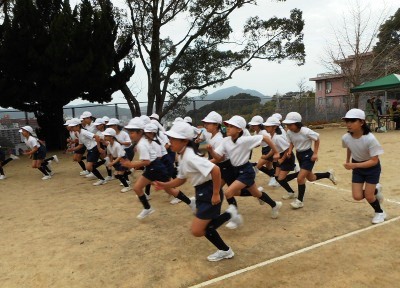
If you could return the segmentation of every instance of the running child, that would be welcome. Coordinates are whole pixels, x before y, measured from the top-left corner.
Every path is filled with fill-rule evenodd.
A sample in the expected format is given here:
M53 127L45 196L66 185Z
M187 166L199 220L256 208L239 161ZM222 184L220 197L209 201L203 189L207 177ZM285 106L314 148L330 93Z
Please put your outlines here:
M196 198L196 205L197 211L191 227L192 234L196 237L201 237L205 236L218 250L206 258L210 261L218 261L234 257L234 252L222 239L216 229L229 220L237 217L237 210L234 205L230 205L226 212L220 215L223 197L223 193L221 189L221 179L220 168L203 157L198 156L198 152L194 145L193 140L195 133L188 123L182 122L178 122L166 133L170 140L172 150L178 154L179 165L177 178L168 182L156 181L154 183L157 189L167 189L183 185L188 179L195 188Z
M72 152L73 152L73 161L78 163L82 170L80 173L80 176L85 176L90 174L90 172L86 170L86 166L83 160L87 159L84 155L86 151L86 147L82 146L79 150L75 150L73 149L79 145L79 133L75 131L73 131L73 127L72 127L68 125L72 122L79 122L81 121L77 118L72 118L74 119L67 120L64 125L69 132L70 136L67 140L67 151Z
M6 176L5 176L3 167L7 164L13 160L18 160L19 158L19 157L13 154L11 154L10 153L9 158L6 159L6 154L4 150L3 150L1 146L0 147L0 180L2 180L6 179Z
M372 219L372 223L376 224L384 222L387 216L385 212L381 207L383 200L382 187L379 182L381 171L381 166L379 156L383 154L383 148L375 137L371 132L365 120L365 112L359 109L350 109L342 119L345 121L348 133L342 136L342 147L347 148L346 161L344 167L348 170L352 170L352 195L355 200L361 200L365 198L375 211L375 215Z
M286 119L282 122L288 127L287 135L290 145L287 153L287 157L292 157L293 148L296 148L296 158L299 160L300 170L297 176L298 188L298 197L291 205L293 209L298 209L304 207L304 197L306 189L306 180L311 182L325 178L330 180L335 186L337 183L333 170L323 173L313 173L312 170L318 158L319 144L320 146L319 134L308 128L303 126L302 122L302 118L300 114L296 112L291 112L286 115ZM311 147L314 142L314 152Z
M107 142L104 138L104 136L103 132L105 131L106 127L106 126L105 122L103 118L97 118L94 122L93 124L96 128L96 132L95 134L99 136L100 140L97 144L98 149L100 154L100 158L104 161L106 169L107 176L105 178L106 181L111 181L115 179L112 175L112 171L110 167L107 165L110 164L106 161L108 160L107 155Z

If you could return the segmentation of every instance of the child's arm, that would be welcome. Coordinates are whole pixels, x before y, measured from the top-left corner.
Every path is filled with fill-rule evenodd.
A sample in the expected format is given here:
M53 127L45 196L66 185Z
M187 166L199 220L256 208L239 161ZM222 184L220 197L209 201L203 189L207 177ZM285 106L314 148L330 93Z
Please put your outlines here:
M211 174L213 185L213 191L212 200L211 198L212 205L216 205L220 203L221 201L220 197L221 181L221 175L220 170L218 166L214 165L213 169L212 169L210 174Z
M379 162L379 156L373 156L368 160L364 162L358 163L352 163L348 162L344 164L344 167L348 170L358 168L369 168L374 166L378 164Z
M275 144L274 143L271 138L267 136L263 136L263 141L267 143L271 148L271 150L272 150L274 154L273 153L273 158L275 161L279 159L280 156Z
M120 162L122 166L129 168L134 168L136 171L139 168L147 166L151 164L150 160L145 160L133 161L131 162L130 160L126 159L120 159Z
M320 142L319 138L318 140L315 140L314 143L314 149L313 154L311 158L312 161L314 162L318 161L318 153Z
M186 182L186 179L175 178L167 182L154 181L153 183L155 187L156 190L165 190L165 189L178 187L182 185Z
M26 155L32 155L38 151L39 147L35 146L32 150L26 151L23 153Z

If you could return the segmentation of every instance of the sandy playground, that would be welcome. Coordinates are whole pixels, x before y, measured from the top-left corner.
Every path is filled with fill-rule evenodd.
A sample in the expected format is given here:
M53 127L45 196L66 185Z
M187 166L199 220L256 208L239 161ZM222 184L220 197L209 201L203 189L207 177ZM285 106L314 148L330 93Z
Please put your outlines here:
M43 181L39 172L30 168L30 160L25 157L10 163L4 168L8 179L0 181L0 287L188 287L192 286L227 287L396 287L400 281L400 229L399 130L376 135L386 151L381 158L383 170L381 180L386 201L383 208L389 213L388 222L371 227L372 209L366 202L352 201L350 189L351 173L343 168L345 149L341 148L341 136L347 130L337 127L327 127L318 131L321 135L321 148L314 172L335 168L339 183L336 187L326 178L315 184L308 183L304 209L292 210L289 204L291 200L284 200L279 219L271 219L269 205L260 206L254 198L248 197L239 198L238 203L245 222L238 230L230 230L222 226L219 231L225 241L233 248L235 255L233 259L212 263L205 258L216 250L205 238L194 238L189 232L192 216L189 208L184 204L171 205L165 192L152 192L151 204L157 211L140 222L135 216L143 209L133 192L119 193L121 188L116 180L98 188L92 185L93 181L79 176L78 165L72 162L72 155L59 153L60 164L52 164L56 173L50 181ZM274 200L279 200L284 192L282 188L267 188L269 177L259 172L256 180L258 184L265 187ZM194 194L193 188L187 183L180 189L190 196ZM253 154L254 160L260 155L259 148ZM292 181L291 185L297 192L297 184ZM105 175L105 169L101 166L100 171ZM257 268L252 265L264 263Z

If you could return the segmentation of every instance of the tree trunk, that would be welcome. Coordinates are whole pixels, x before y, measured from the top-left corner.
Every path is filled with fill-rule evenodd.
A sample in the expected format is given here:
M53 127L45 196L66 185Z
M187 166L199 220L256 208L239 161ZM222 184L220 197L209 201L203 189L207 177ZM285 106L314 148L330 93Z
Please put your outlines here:
M66 129L63 125L64 121L63 116L63 110L62 106L60 107L54 107L49 111L43 111L35 112L39 127L36 132L39 139L45 141L47 150L60 150L65 148L66 133Z
M135 117L140 116L141 114L140 106L139 103L135 97L130 90L126 83L125 83L123 87L122 86L121 91L126 99L131 112L132 118Z

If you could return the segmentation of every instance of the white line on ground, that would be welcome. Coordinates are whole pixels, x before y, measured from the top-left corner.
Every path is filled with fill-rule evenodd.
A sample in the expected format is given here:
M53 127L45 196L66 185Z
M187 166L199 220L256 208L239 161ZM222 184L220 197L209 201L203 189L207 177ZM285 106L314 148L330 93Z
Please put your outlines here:
M400 215L398 217L391 219L380 224L372 225L365 228L348 233L316 244L312 245L290 253L268 260L245 268L232 272L210 280L200 283L188 288L195 288L204 287L224 280L238 275L258 268L266 266L275 262L277 262L308 251L313 250L322 246L356 235L366 231L374 229L381 226L389 224L396 221L400 220Z
M335 186L328 185L320 183L314 182L306 182L309 183L316 185L321 186L332 189L337 190L343 191L346 192L351 193L351 191L349 190L344 189L335 187ZM388 202L393 203L399 205L400 205L400 201L398 201L391 199L385 198L385 201Z

